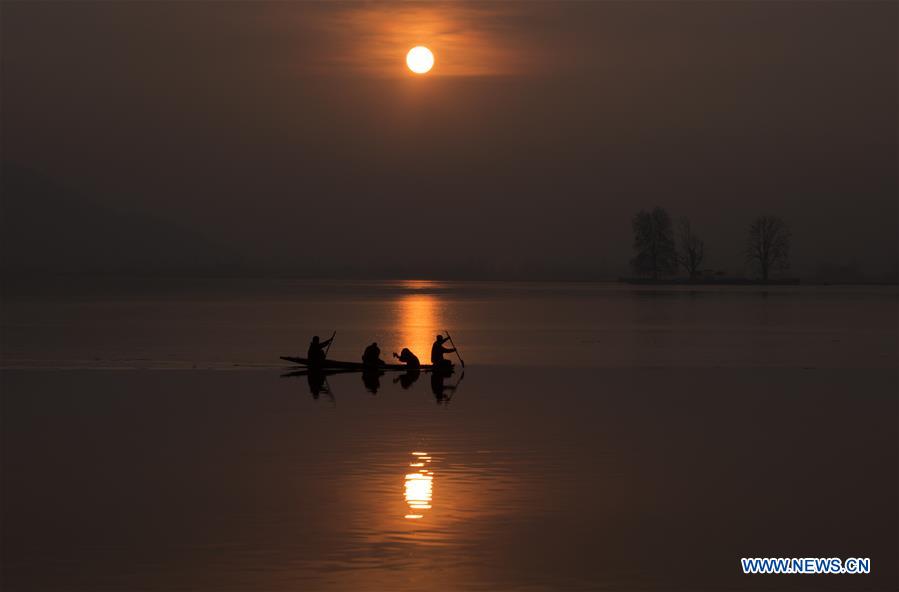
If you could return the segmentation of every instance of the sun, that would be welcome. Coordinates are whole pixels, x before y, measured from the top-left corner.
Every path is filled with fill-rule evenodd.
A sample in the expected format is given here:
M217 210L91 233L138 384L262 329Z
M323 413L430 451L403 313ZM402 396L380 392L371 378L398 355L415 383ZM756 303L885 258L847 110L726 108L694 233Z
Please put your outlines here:
M424 74L430 71L434 64L434 55L427 47L421 46L416 46L409 50L406 56L406 62L409 69L416 74Z

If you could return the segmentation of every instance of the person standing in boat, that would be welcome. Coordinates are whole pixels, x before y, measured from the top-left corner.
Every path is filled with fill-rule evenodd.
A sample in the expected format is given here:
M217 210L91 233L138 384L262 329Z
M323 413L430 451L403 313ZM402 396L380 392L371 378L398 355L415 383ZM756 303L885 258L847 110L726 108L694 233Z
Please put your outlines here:
M398 356L394 351L393 356L405 364L407 368L420 368L420 363L419 358L407 348L403 348Z
M380 353L382 352L375 341L365 348L362 358L363 364L373 366L384 365L384 361L380 359Z
M325 349L332 341L334 337L321 342L319 336L313 336L313 337L308 349L307 358L310 365L320 364L325 361Z
M444 358L444 354L456 352L455 348L448 348L443 346L443 343L448 339L443 336L438 334L431 350L431 363L437 368L447 368L452 366L452 363Z

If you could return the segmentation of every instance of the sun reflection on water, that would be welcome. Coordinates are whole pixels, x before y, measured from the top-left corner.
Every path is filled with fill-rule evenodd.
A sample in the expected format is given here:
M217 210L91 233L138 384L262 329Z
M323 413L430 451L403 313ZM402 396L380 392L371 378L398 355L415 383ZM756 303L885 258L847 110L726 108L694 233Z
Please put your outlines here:
M432 508L434 481L434 473L428 468L433 458L426 452L415 451L411 453L413 458L409 464L409 468L417 468L417 472L410 472L405 475L404 497L410 511L404 517L409 520L418 520L425 517L424 511Z
M430 348L436 334L442 331L440 313L440 300L436 295L412 293L401 297L398 304L401 347L408 347L424 363L428 363ZM421 281L409 281L405 286L412 289L424 289L429 285Z

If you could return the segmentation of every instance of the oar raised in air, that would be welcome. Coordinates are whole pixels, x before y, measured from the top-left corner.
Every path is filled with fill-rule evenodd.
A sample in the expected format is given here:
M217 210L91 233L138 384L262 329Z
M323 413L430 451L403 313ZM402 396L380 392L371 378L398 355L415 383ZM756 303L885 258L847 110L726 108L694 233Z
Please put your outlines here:
M458 349L454 343L448 331L444 330L450 343L455 351L463 369L465 368L465 364Z
M324 358L326 359L330 348L336 335L336 329L332 334L332 336L329 341L324 353Z

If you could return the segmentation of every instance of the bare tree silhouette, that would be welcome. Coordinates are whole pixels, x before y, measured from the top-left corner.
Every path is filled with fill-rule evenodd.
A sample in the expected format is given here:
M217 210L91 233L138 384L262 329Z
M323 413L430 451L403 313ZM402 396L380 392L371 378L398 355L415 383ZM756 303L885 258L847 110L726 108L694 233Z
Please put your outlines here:
M698 277L704 257L704 242L698 235L693 232L689 219L685 217L679 221L679 245L677 256L678 262L688 273L691 279Z
M755 265L763 280L767 281L772 271L789 268L789 257L792 237L790 229L783 219L776 216L763 215L755 219L751 224L746 249L746 260Z
M657 280L660 274L673 273L677 270L677 257L673 233L671 218L666 210L656 206L651 212L642 210L637 213L632 220L632 224L634 235L634 249L638 252L631 262L632 268L639 274L647 274Z

